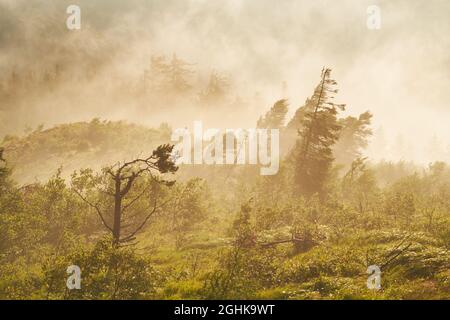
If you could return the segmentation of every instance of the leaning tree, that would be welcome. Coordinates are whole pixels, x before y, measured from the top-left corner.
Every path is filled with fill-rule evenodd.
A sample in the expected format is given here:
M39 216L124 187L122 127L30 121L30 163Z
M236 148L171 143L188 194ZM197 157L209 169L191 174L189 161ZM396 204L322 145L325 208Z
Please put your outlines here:
M105 168L99 173L95 173L90 169L85 169L74 173L72 177L72 189L83 201L93 208L100 218L104 226L112 235L114 247L134 240L137 234L146 225L150 218L160 211L170 200L165 197L162 186L171 186L175 183L164 178L165 174L175 173L178 168L171 157L174 145L160 145L149 157L135 159L127 162L120 162Z
M311 98L307 100L308 104L306 107L298 130L299 138L293 151L295 166L295 180L299 193L308 196L318 193L320 195L323 193L326 180L328 176L334 159L332 147L338 139L341 127L337 118L338 112L345 110L345 105L333 103L333 99L338 90L335 87L337 83L331 77L331 69L323 68L321 76L321 80L315 89Z

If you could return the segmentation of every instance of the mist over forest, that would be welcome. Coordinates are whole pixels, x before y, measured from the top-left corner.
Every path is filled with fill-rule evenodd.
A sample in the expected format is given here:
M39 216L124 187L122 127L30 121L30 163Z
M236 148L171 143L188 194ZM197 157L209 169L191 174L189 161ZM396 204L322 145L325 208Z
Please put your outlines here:
M450 109L448 105L450 36L450 1L325 0L247 1L167 0L77 0L0 0L0 299L450 299L449 271L450 209ZM226 133L216 135L214 151L210 155L217 162L196 164L177 162L173 134L183 128L192 131L197 120L206 129L274 129L277 134L266 139L267 146L256 146L258 162L263 149L277 159L275 174L261 175L260 166L250 162L250 147L244 145L246 163L239 163L239 153L247 138ZM71 31L66 24L68 6L74 4L81 8L81 29ZM381 7L381 27L372 31L367 24L370 5ZM81 268L82 287L66 285L68 265ZM382 270L382 284L370 288L367 270L374 266ZM195 143L182 151L195 155ZM223 164L230 151L232 163ZM279 151L273 147L279 136Z
M382 29L374 31L368 30L366 24L368 1L285 1L274 6L272 1L230 1L220 2L198 1L100 1L78 1L82 9L82 29L73 33L65 27L66 9L71 1L1 1L0 56L1 84L0 135L21 134L28 128L34 129L43 123L46 129L56 124L93 119L122 120L153 126L166 122L173 127L183 127L191 124L193 120L202 120L212 127L238 126L254 127L255 115L264 114L277 99L288 98L292 115L313 89L313 81L323 66L331 67L340 84L339 98L349 106L347 113L355 114L370 110L373 114L374 137L368 152L372 158L392 160L411 160L425 164L433 161L449 159L448 125L450 118L446 100L449 63L448 57L449 41L444 32L450 28L446 13L449 5L444 1L419 2L401 1L378 1L383 8ZM165 56L169 61L174 55L190 63L189 94L167 104L166 96L150 99L148 91L152 57ZM222 75L230 82L224 94L224 107L214 103L203 107L199 102L199 95L207 89L210 76L215 73Z

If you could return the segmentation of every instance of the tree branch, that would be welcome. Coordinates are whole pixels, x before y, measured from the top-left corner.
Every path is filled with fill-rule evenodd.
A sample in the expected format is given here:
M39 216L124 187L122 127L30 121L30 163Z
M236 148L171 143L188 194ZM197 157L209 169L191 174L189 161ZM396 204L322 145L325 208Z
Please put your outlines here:
M141 193L128 203L127 204L123 206L122 211L123 212L128 208L131 206L145 194L145 192L147 192L150 187L150 185L148 185Z
M170 202L173 199L170 199L166 201L158 206L157 205L157 201L155 197L154 205L151 211L146 217L142 223L130 234L124 238L119 241L124 242L125 242L129 240L135 236L145 225L150 218L154 215L157 210L158 209L162 207L166 204Z
M77 190L74 188L73 190L83 201L96 210L98 214L101 219L104 226L112 232L113 230L106 222L106 221L103 216L100 209L99 209L97 204L93 204Z
M409 243L406 247L401 250L391 258L384 263L380 266L380 269L382 269L389 265L392 262L399 256L405 252L405 251L409 249L409 248L412 244L413 243Z

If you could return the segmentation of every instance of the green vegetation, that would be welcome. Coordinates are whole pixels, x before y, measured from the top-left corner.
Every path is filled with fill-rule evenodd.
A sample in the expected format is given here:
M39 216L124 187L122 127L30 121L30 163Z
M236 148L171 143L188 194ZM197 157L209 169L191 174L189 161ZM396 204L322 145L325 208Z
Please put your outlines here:
M253 166L182 166L177 170L169 156L173 146L168 145L171 130L166 124L155 130L121 122L107 122L96 119L88 123L67 124L44 130L40 128L24 137L5 137L0 150L0 298L5 299L450 299L450 268L448 251L450 242L450 167L442 162L435 162L426 168L408 167L403 163L372 163L362 155L371 133L370 124L371 114L367 112L357 117L339 118L340 105L335 105L327 95L335 92L329 69L325 69L315 92L285 125L287 101L281 99L258 121L258 126L272 125L280 129L284 157L278 175L262 177ZM367 267L378 264L382 271L382 287L379 291L367 289ZM66 268L77 264L81 269L81 290L68 290ZM155 60L154 64L163 74L168 66L165 61ZM174 56L172 65L185 65ZM174 84L188 90L183 81Z

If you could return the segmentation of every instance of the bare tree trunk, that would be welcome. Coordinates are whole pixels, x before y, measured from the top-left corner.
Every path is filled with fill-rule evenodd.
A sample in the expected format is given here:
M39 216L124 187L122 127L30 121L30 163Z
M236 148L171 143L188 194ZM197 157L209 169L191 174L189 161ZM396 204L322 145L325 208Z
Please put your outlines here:
M133 231L129 235L121 237L121 220L123 211L128 207L145 195L146 189L143 190L138 196L131 200L124 206L122 206L122 200L126 199L126 196L132 187L136 179L147 173L154 182L155 178L151 172L152 170L161 173L172 173L176 172L178 168L171 160L170 156L174 146L169 144L160 146L153 151L152 155L144 159L139 158L122 164L118 163L118 169L116 165L105 169L105 175L110 175L114 183L114 193L104 192L114 198L113 224L112 226L104 219L105 215L99 206L100 200L99 198L96 203L89 200L89 196L82 191L89 192L83 187L75 187L73 189L83 201L95 209L101 219L104 226L112 233L113 237L112 243L115 248L119 247L121 243L134 239L136 234L143 228L151 216L157 211L158 208L155 197L155 203L153 208L146 216L142 223ZM161 183L165 183L168 186L173 185L174 181L157 180ZM91 183L95 179L91 174ZM2 154L2 149L0 149L0 161ZM122 181L126 181L125 182L122 189Z
M115 181L115 192L114 199L115 197L114 210L114 214L113 235L113 243L115 246L119 245L120 236L121 222L121 204L122 200L121 189L121 182L120 178L116 178Z

